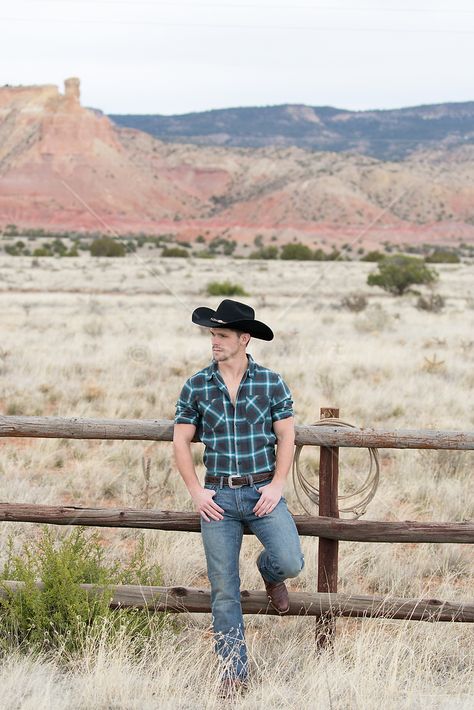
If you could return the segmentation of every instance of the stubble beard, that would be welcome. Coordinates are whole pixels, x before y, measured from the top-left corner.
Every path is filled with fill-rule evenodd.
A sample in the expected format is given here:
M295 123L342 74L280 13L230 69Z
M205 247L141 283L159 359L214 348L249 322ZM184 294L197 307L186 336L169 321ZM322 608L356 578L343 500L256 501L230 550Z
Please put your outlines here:
M218 352L213 351L212 355L214 360L221 362L221 361L225 361L236 355L238 353L238 349L234 350L236 351L226 350L223 349Z

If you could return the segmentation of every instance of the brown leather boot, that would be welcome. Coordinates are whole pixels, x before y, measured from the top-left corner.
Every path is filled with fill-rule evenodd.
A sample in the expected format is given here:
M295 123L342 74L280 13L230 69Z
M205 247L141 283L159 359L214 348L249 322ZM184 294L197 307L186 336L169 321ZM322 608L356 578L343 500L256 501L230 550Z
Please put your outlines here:
M288 613L290 607L289 602L289 597L285 582L272 583L267 581L263 577L266 591L272 607L280 614Z

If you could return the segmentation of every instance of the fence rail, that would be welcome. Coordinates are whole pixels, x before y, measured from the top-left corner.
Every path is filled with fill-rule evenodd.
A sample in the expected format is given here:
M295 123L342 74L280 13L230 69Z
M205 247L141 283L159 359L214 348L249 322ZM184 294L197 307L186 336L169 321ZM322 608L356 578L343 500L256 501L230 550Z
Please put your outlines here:
M200 516L195 513L146 509L120 508L95 508L72 506L48 506L36 504L0 503L0 522L24 522L103 527L138 528L174 531L200 532ZM358 520L345 520L327 517L300 515L292 515L300 535L346 541L391 543L449 543L474 544L474 522L469 521L457 523L396 521L385 522ZM244 528L244 534L253 534L248 528Z
M63 438L84 439L173 441L173 420L157 419L150 420L136 419L100 419L32 416L12 416L0 415L0 437ZM474 431L446 430L402 429L398 430L363 428L345 428L329 423L325 426L295 425L295 444L330 447L358 447L426 449L474 450Z
M290 609L287 615L381 618L426 621L441 621L474 622L474 603L454 603L433 599L412 599L326 593L290 592ZM154 611L206 613L211 612L210 591L198 588L174 587L163 587L140 585L117 585L110 588L110 606L114 608L145 608ZM242 612L248 614L257 614L261 613L279 615L270 606L265 592L241 590ZM0 597L6 598L9 589L15 592L22 589L24 582L8 581L0 582ZM101 593L104 588L89 584L80 585L92 595ZM43 583L37 582L38 588L44 588Z
M455 603L433 599L405 599L341 594L337 592L338 541L381 542L387 543L420 542L473 544L474 540L474 520L455 523L435 522L340 520L337 508L339 447L360 447L414 449L474 450L474 431L407 429L397 430L341 427L329 420L327 424L315 426L305 425L295 427L295 445L320 446L319 483L320 499L319 516L297 515L293 516L300 535L319 537L318 576L318 592L290 592L290 615L308 615L317 617L317 641L321 646L334 636L336 616L440 621L474 622L474 602ZM29 522L62 525L82 525L200 532L200 519L196 513L125 508L94 508L70 506L51 506L5 502L0 504L0 522ZM11 416L0 415L0 437L11 437L172 441L174 423L169 420L105 419ZM112 588L110 605L114 608L132 606L162 611L185 612L211 612L209 590L180 587L154 587L123 585ZM241 595L243 613L277 614L269 605L265 592L242 590ZM21 589L22 583L10 580L1 582L0 597ZM338 417L338 409L322 408L321 417ZM94 594L93 585L80 585Z

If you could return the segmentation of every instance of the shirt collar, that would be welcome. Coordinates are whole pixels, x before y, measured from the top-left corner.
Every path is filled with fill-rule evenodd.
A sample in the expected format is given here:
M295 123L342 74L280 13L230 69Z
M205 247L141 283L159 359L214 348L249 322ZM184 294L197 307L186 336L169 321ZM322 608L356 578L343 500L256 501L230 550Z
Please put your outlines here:
M205 373L206 380L210 380L212 377L218 370L217 362L214 359L206 369L206 375ZM248 361L248 366L246 371L249 377L254 377L255 371L255 362L253 358L250 353L246 353Z

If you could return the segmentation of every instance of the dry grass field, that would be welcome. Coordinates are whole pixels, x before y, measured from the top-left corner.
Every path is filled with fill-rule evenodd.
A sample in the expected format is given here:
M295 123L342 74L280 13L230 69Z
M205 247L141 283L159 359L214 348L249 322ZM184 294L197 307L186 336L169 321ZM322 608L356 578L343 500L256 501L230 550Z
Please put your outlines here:
M0 411L4 414L123 418L173 418L176 399L185 378L210 363L210 337L191 322L191 310L200 305L217 306L221 298L205 296L206 283L215 279L239 282L250 295L236 298L254 305L257 315L275 330L274 342L252 340L248 349L255 359L281 373L294 394L296 424L318 421L320 406L337 406L344 421L365 427L474 429L474 264L441 265L438 289L447 302L441 314L417 310L414 295L395 298L365 285L373 264L352 262L299 262L149 258L131 255L125 259L0 257ZM340 620L334 649L318 654L314 646L314 619L246 616L247 636L253 676L251 689L236 705L241 708L350 709L440 708L458 710L474 706L473 630L468 624ZM150 641L138 657L131 655L126 637L111 644L95 640L78 657L65 665L60 652L42 656L6 654L0 664L0 708L139 710L222 707L216 696L218 677L210 632L210 614L180 615L180 631L167 630ZM129 442L0 438L0 499L4 501L192 510L192 503L173 463L169 442ZM340 543L339 590L345 592L437 598L452 601L473 600L473 548L461 545ZM472 487L473 452L380 450L382 480L366 515L367 519L457 521L474 518ZM109 558L127 560L140 537L144 537L148 558L161 564L165 585L208 586L200 534L102 529L100 533ZM365 450L340 450L341 489L352 490L366 473L369 458ZM303 573L289 584L293 590L316 590L317 538L302 538L306 562ZM253 589L262 586L254 561L259 541L246 535L241 556L242 588ZM41 526L25 523L3 523L0 527L2 564L8 536L14 533L16 549L39 535ZM342 297L357 291L367 294L368 306L357 314L341 306ZM285 495L292 513L302 513L289 476ZM317 466L317 450L302 453L306 468ZM151 480L147 488L141 458L151 459ZM195 459L202 477L201 445L195 444Z

